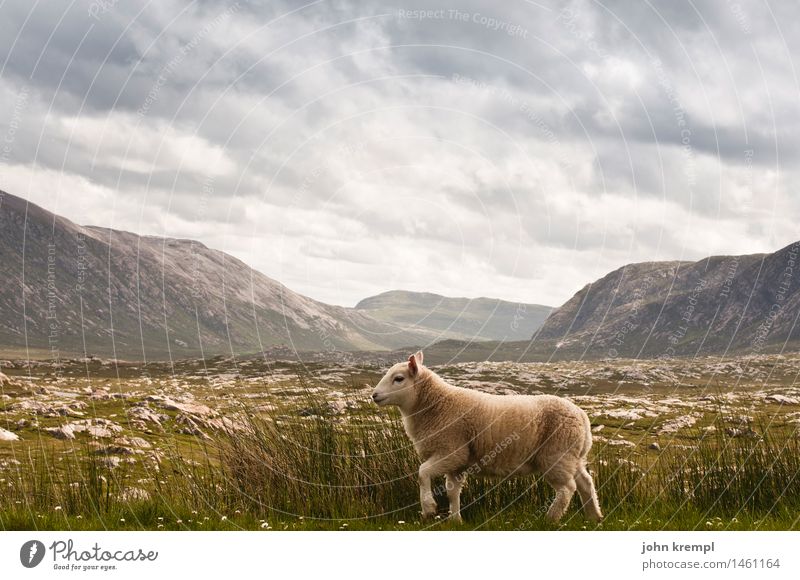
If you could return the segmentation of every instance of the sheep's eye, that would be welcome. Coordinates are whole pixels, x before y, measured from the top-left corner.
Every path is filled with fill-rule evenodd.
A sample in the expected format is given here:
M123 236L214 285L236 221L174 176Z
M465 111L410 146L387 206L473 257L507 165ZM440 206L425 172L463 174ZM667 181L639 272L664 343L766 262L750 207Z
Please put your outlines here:
M404 378L403 376L397 376L394 378L394 382L397 383L401 382L405 379Z

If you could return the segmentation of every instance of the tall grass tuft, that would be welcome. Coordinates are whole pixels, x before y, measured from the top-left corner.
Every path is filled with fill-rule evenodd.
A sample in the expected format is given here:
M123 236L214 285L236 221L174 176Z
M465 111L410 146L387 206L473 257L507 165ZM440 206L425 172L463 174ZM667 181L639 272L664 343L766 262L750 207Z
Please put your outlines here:
M240 428L217 434L214 441L187 449L186 445L170 449L156 469L143 470L141 463L111 467L87 445L66 453L41 447L0 472L0 529L38 528L69 529L80 516L90 529L123 527L153 529L167 520L173 528L196 527L206 518L239 513L253 521L302 521L302 528L336 528L345 520L370 528L419 520L417 477L418 459L404 432L398 413L391 412L378 415L354 405L344 415L332 414L326 404L309 398L304 416L244 413L235 418ZM800 442L794 434L758 421L749 435L732 438L721 423L713 436L693 439L685 436L660 450L595 445L590 462L608 527L625 528L652 517L651 528L691 529L716 516L762 522L772 516L777 530L796 527L800 501ZM468 526L490 529L547 528L543 515L554 492L538 478L529 477L506 480L470 479L461 497ZM576 500L565 523L566 527L584 526ZM443 512L447 508L442 480L433 483ZM131 485L146 492L145 496L130 498Z

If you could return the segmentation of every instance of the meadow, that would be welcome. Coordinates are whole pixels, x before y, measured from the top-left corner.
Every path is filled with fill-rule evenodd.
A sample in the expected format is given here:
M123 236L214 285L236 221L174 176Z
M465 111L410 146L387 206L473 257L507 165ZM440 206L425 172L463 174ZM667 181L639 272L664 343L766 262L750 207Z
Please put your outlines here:
M595 439L590 464L606 519L599 524L585 522L575 499L566 517L556 525L543 519L553 491L537 478L469 480L462 495L464 524L449 522L442 486L438 493L441 511L437 519L421 522L416 481L418 463L396 412L377 408L368 401L369 389L383 373L379 365L281 362L223 359L142 364L87 359L53 363L4 361L0 425L8 435L0 444L0 529L79 529L430 530L595 530L767 530L800 529L800 403L794 383L798 359L775 354L731 360L597 361L550 363L466 363L436 367L436 371L456 384L503 394L548 392L570 397L590 413Z

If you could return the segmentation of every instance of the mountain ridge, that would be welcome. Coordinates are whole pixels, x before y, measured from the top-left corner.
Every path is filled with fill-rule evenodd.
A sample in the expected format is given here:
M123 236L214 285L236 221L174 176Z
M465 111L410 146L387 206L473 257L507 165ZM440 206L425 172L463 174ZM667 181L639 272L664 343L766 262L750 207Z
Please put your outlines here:
M484 340L520 340L528 338L544 321L551 311L552 307L536 304L514 302L484 297L475 298L449 297L430 292L419 292L404 290L391 290L361 300L356 304L355 309L369 314L379 320L408 327L423 327L439 333L441 339Z
M239 259L194 240L148 236L97 226L82 226L12 194L0 192L0 246L3 252L0 274L6 282L0 292L0 343L7 347L142 358L187 357L209 354L257 352L268 346L288 346L297 350L384 350L410 344L427 344L431 334L419 330L409 331L375 320L353 309L325 304L301 295L248 266Z
M618 268L585 285L558 308L486 298L446 297L435 293L393 290L359 300L354 308L326 304L300 294L248 266L244 261L195 240L144 235L98 226L82 226L19 197L0 191L0 278L0 343L6 351L33 349L139 359L275 352L394 352L421 347L438 348L449 357L472 356L538 358L628 358L717 355L730 351L757 353L800 343L798 320L800 316L800 241L770 253L711 256L695 261L680 260L633 263Z
M766 345L798 339L797 318L800 311L800 292L796 274L800 247L800 242L795 242L771 253L711 256L695 261L644 262L625 265L586 285L552 313L534 336L534 340L555 340L559 346L570 345L586 354L599 355L605 349L607 356L656 356L718 354L730 350L760 352Z

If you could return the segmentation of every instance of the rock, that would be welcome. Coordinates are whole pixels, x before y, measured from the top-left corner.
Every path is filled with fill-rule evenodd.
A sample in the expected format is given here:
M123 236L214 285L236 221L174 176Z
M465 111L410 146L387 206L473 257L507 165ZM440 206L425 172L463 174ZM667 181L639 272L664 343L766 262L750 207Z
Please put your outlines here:
M303 417L320 416L332 416L345 414L348 407L344 401L338 400L333 400L316 407L308 407L302 408L297 412L299 416Z
M100 455L132 455L136 452L134 450L124 446L115 444L98 448L94 452L95 454Z
M20 439L16 434L10 431L0 428L0 441L16 441Z
M176 423L181 426L178 430L180 433L190 435L197 436L206 439L211 439L207 434L203 432L199 425L189 415L181 414L176 417Z
M697 417L690 415L679 416L664 423L659 430L659 433L675 433L680 430L693 426L697 422Z
M656 442L653 442L648 445L648 449L658 451L662 450L661 449L660 445Z
M165 399L160 402L160 405L167 410L178 411L189 415L206 416L211 416L217 413L207 406L201 404L176 402L170 399Z
M612 418L630 421L636 421L641 419L644 417L651 417L657 415L645 409L616 409L614 410L608 410L603 412L602 415Z
M94 437L103 438L111 437L118 431L108 427L104 425L87 425L84 430L90 435Z
M346 413L347 406L345 402L340 400L334 400L327 403L327 408L328 414L335 415L340 415Z
M745 427L743 428L726 428L725 432L728 436L732 438L745 437L751 437L756 435L755 431L754 431L749 427Z
M601 424L595 426L591 429L593 433L598 433L604 429L605 427L605 425Z
M770 394L765 397L765 401L770 402L778 403L784 405L796 405L800 404L800 402L797 398L789 397L779 394Z
M78 410L87 408L86 403L79 401L74 401L67 404L49 404L34 400L23 400L9 406L8 410L17 411L26 411L36 415L53 418L57 417L69 416L80 417L84 415Z
M49 428L45 428L44 431L49 434L59 439L66 440L75 439L74 428L73 430L72 426L67 424L57 427Z
M148 449L153 446L146 440L140 437L121 437L116 439L115 439L114 443L120 445L124 445L140 449Z
M143 422L151 422L159 425L169 418L165 415L157 413L147 406L136 406L127 409L127 414L131 419Z
M235 421L226 417L218 417L220 418L203 419L195 418L196 422L205 427L213 429L227 432L242 431L246 430L246 426L241 423L242 422Z
M146 490L139 488L135 487L125 488L120 497L122 501L130 502L133 501L145 501L150 498L150 494Z
M19 385L18 381L12 379L0 371L0 387L4 387L4 388L17 386Z
M753 418L749 416L745 415L728 415L723 417L724 423L739 428L748 426L753 423Z
M91 437L102 438L112 437L123 430L121 426L109 420L100 418L94 419L86 419L69 423L56 428L46 428L45 431L57 438L62 439L75 439L75 433L87 432Z
M109 469L113 469L119 466L121 462L121 458L114 456L109 456L101 459L100 461L103 466Z

